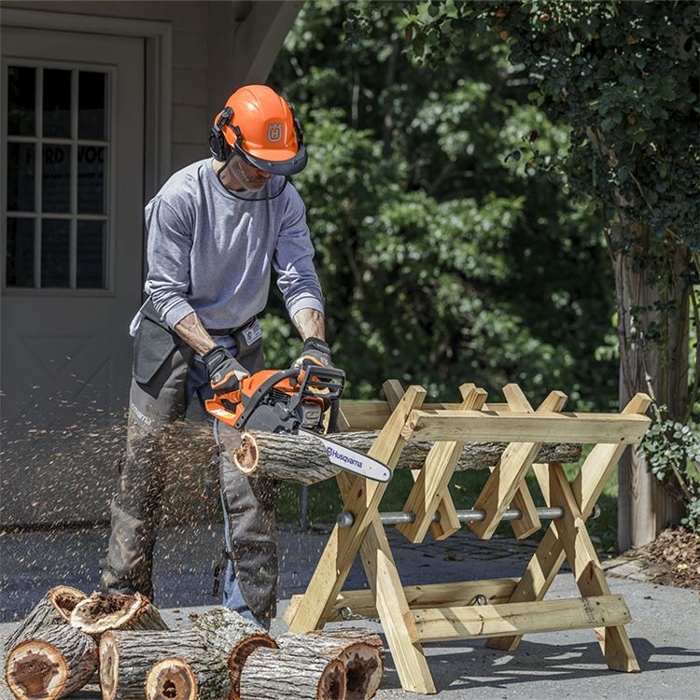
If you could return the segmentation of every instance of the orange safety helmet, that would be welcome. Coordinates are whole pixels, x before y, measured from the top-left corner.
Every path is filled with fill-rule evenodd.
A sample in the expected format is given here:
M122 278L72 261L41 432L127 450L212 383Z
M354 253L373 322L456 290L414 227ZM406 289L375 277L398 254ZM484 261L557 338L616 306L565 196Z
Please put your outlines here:
M300 172L307 164L306 150L303 141L303 131L289 103L267 85L247 85L230 95L223 110L217 115L210 133L210 148L213 158L225 162L234 154L239 155L243 160L265 172L287 176Z

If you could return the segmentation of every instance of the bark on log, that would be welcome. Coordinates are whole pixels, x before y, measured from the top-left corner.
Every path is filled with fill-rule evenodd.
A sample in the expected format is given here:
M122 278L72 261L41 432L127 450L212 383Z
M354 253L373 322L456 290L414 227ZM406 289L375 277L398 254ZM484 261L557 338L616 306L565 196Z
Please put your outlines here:
M96 642L92 637L65 623L60 625L52 625L39 630L35 636L21 641L9 650L5 664L5 680L10 690L18 700L55 700L69 695L81 689L90 679L97 669L98 653Z
M248 700L288 700L292 697L296 700L346 700L346 682L344 665L340 662L315 653L304 647L294 647L290 645L283 649L258 648L251 653L242 669L240 689L241 698Z
M304 634L284 634L277 638L280 649L285 650L288 646L299 647L305 646L317 653L330 659L336 659L343 663L346 676L346 700L367 700L375 695L381 684L384 668L384 653L381 639L378 634L371 633L366 630L344 628L346 629L317 630Z
M224 424L219 424L219 439L235 466L245 474L267 477L309 485L331 478L338 474L340 469L329 462L326 450L321 442L305 434L295 435L254 431L239 432ZM466 443L456 467L456 471L495 467L508 444L504 442ZM543 444L535 462L576 462L581 454L581 446L573 444ZM331 433L327 437L342 445L362 453L367 453L379 434L377 431L356 431L350 432ZM432 445L428 442L407 442L402 452L396 468L421 469Z
M264 629L232 610L224 607L216 607L195 618L193 624L193 630L204 638L209 648L223 657L229 670L231 687L231 700L240 700L240 683L241 671L247 659L256 648L267 648L276 649L278 645L276 641L266 633Z
M78 603L88 597L85 593L75 588L67 586L58 586L49 590L45 596L40 600L9 637L5 643L5 650L8 651L22 640L34 636L47 627L69 625L71 613Z
M131 595L105 595L98 593L95 593L78 603L72 611L70 620L72 625L88 634L98 637L105 632L111 630L164 630L168 629L159 612L146 597L138 593Z
M149 630L114 630L102 634L99 647L100 667L100 684L104 700L212 700L221 700L230 697L230 685L229 672L223 657L213 652L201 635L193 631Z

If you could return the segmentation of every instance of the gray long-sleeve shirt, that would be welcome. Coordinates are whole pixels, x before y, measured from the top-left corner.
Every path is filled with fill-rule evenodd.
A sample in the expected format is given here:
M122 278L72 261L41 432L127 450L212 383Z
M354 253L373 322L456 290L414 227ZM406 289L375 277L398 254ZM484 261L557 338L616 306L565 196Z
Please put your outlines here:
M189 313L196 312L205 327L214 329L238 327L265 308L267 302L272 268L277 272L277 283L291 319L300 309L311 308L324 312L322 292L313 263L314 251L306 221L304 204L295 188L289 183L279 197L258 201L245 201L231 194L217 179L210 158L192 164L174 174L146 207L148 271L145 288L161 318L172 328ZM273 177L264 190L250 195L259 198L267 192L273 195L282 187L282 177Z

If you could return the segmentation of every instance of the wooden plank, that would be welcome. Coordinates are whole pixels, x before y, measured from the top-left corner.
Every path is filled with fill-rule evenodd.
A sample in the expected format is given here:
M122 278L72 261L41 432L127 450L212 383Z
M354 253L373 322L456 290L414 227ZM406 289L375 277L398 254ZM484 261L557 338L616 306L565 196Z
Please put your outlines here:
M610 589L593 544L586 528L586 522L581 513L562 466L553 463L548 470L537 470L537 478L549 491L547 498L550 505L563 507L565 517L553 523L554 528L563 547L582 596L609 595ZM640 667L624 626L614 626L607 624L603 627L596 629L596 635L610 669L625 672L639 671Z
M603 445L595 445L584 462L574 485L574 492L580 505L583 516L587 518L600 497L607 481L615 470L625 448L620 446L612 452ZM651 405L651 397L641 392L634 396L623 410L621 415L627 419L631 417L641 418L647 421L647 428L651 420L644 415Z
M347 426L341 430L380 430L389 418L392 410L389 402L385 401L349 400L341 399L340 408L346 417ZM446 410L456 411L460 410L460 402L434 402L424 404L422 408L427 411L439 411ZM488 403L487 410L496 414L509 413L510 409L507 403ZM391 382L396 380L387 380Z
M524 480L516 492L512 503L512 507L520 510L524 516L520 520L511 521L511 527L517 539L524 539L539 531L542 525L533 499L526 482ZM511 410L532 413L533 409L519 386L515 384L508 384L503 390Z
M500 523L503 514L524 482L526 473L541 448L541 442L526 442L522 443L512 442L505 450L498 465L490 475L474 505L474 509L483 509L486 513L486 518L482 521L469 523L469 527L481 538L487 539L492 536ZM544 400L535 413L525 414L532 418L543 412L547 413L557 411L564 407L567 397L562 392L554 391Z
M590 444L606 443L626 445L640 443L651 421L646 416L597 413L571 413L539 412L531 414L517 412L499 413L452 411L429 411L417 410L412 412L404 429L404 437L409 440L429 441L446 440L462 440L466 442L485 442L495 439L518 443L528 442Z
M503 578L474 581L404 586L403 591L410 608L414 609L458 605L468 605L479 596L484 596L490 604L508 602L518 582L518 578ZM331 609L329 617L326 621L342 621L357 615L366 618L374 618L378 616L373 593L370 589L347 590L340 593ZM282 617L287 624L293 617L304 595L293 595Z
M419 543L423 541L431 525L435 511L448 497L454 514L454 522L448 527L442 526L442 536L446 537L462 528L458 518L449 491L449 484L464 446L460 441L434 443L429 453L424 467L416 477L415 483L403 508L404 512L414 512L415 522L396 525L398 529L410 542ZM462 410L480 410L486 400L488 392L471 384L466 384L459 388L463 395ZM442 514L438 524L442 524Z
M429 524L429 530L434 540L439 541L445 539L455 532L459 531L461 527L453 500L447 489L438 501L435 509L439 514L439 520L435 522L431 521ZM397 405L404 393L404 389L398 380L388 380L383 385L383 389L389 405L393 409ZM419 473L412 469L412 476L415 482L419 480Z
M377 513L368 528L361 545L361 554L363 566L375 600L377 611L403 689L411 692L432 694L437 692L429 667L420 643L415 640L416 635L408 604L386 534Z
M289 625L290 632L307 632L321 626L341 589L358 552L372 518L378 517L377 509L388 484L370 481L341 472L336 478L344 498L344 509L353 513L356 519L350 528L334 527L307 589L305 596ZM371 456L383 461L392 469L398 461L404 442L401 436L401 429L410 412L421 405L425 397L425 389L415 386L409 388L385 425L369 452Z
M519 634L546 632L599 627L605 624L620 625L630 622L631 616L622 595L609 595L583 598L546 601L534 603L515 603L415 610L412 614L417 635L414 641L428 642Z

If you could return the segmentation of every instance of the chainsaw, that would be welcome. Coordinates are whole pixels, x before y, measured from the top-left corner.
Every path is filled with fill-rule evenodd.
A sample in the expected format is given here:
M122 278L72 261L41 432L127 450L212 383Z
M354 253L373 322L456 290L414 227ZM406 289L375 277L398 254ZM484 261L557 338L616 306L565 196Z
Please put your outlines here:
M273 433L304 434L313 436L323 443L331 463L349 472L375 481L386 482L391 479L391 470L383 463L322 436L326 429L327 419L332 419L345 385L345 373L339 369L307 364L302 367L283 370L263 370L241 380L239 390L219 395L205 401L207 411L221 421L239 431L245 428Z

